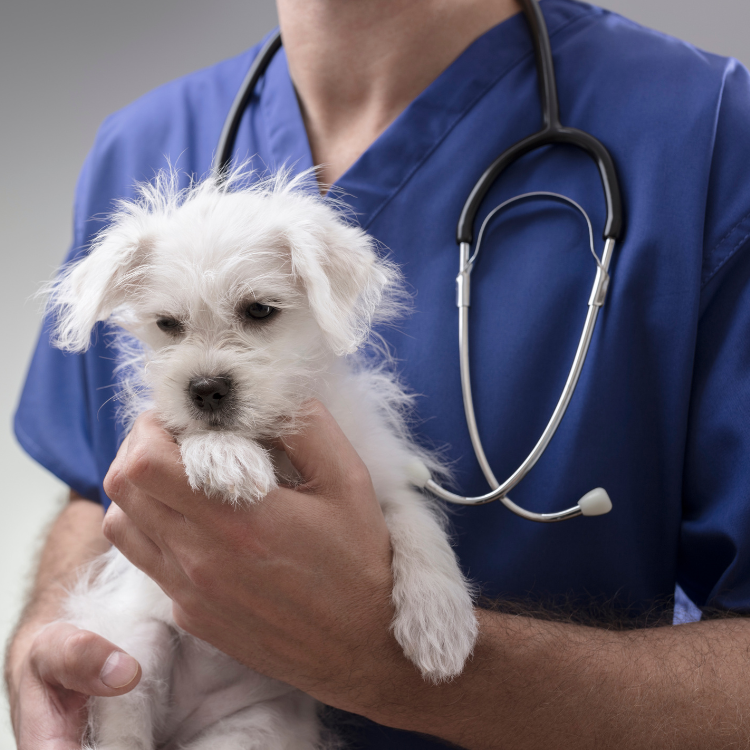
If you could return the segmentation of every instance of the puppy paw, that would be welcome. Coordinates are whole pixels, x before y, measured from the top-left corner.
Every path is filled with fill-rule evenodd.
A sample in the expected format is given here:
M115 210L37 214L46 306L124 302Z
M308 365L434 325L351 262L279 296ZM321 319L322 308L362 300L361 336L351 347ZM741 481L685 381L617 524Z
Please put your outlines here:
M191 487L210 496L218 496L232 504L253 503L268 494L276 485L274 468L267 450L252 440L230 432L210 432L185 436L180 443L183 464Z
M471 595L466 581L435 578L432 582L423 580L415 583L411 590L394 591L396 613L392 626L393 633L406 655L418 668L426 680L437 683L449 680L459 675L472 652L477 638L478 628Z
M478 631L478 625L474 612L472 589L461 570L440 518L420 493L410 490L380 499L391 537L393 582L392 598L395 608L392 630L407 657L417 666L426 680L436 683L448 680L460 674L474 647Z

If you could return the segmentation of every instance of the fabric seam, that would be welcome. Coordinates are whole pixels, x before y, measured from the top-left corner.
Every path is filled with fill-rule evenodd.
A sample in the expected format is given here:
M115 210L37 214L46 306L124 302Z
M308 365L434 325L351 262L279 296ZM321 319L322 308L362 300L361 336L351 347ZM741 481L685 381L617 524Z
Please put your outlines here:
M742 236L742 237L729 252L727 255L716 267L702 283L700 288L702 292L708 284L716 275L737 253L747 241L750 236L750 230ZM750 218L750 211L748 211L714 247L711 253L715 253L723 243L739 226Z
M716 251L734 232L750 215L750 211L749 211L741 217L716 243L712 249L712 253Z

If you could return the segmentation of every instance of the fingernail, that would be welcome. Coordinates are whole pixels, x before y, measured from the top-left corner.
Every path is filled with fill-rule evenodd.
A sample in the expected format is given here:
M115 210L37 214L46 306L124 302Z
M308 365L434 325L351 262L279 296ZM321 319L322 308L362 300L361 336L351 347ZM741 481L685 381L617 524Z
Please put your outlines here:
M119 689L128 685L135 679L138 671L138 662L130 656L122 652L116 651L110 655L102 669L100 675L100 680L107 686L113 689Z

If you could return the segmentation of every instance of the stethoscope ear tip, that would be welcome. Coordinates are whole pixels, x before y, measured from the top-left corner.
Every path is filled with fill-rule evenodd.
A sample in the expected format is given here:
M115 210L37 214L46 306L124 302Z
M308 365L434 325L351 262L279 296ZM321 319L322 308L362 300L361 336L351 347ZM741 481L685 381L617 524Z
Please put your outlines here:
M592 490L582 497L577 503L583 516L597 516L609 513L612 509L612 503L608 494L604 488L599 487Z

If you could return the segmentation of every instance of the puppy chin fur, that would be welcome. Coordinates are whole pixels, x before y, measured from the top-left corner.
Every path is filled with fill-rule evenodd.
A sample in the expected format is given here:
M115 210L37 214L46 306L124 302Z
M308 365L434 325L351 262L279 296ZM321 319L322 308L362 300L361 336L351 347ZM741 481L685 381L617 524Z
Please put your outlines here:
M385 350L371 344L372 325L393 320L403 310L405 297L398 269L382 257L374 240L350 222L337 202L320 196L311 173L292 179L284 172L264 181L240 170L223 182L214 175L181 191L177 172L166 172L140 188L137 201L122 202L86 258L66 268L47 288L49 311L56 316L56 345L73 352L86 349L96 322L114 324L120 365L119 417L127 425L149 407L178 442L190 485L210 497L238 504L258 502L277 484L278 456L272 455L269 442L302 428L309 400L316 397L328 408L368 468L392 538L395 615L391 630L405 653L428 681L441 682L459 675L478 636L471 591L451 549L444 515L434 502L410 485L408 466L419 459L435 474L447 478L446 466L411 439L407 422L412 400L400 386ZM144 677L136 690L117 699L92 699L88 734L90 747L99 750L147 748L323 748L336 744L321 733L312 698L257 674L177 629L171 616L171 603L154 583L113 550L88 571L67 601L66 619L113 641L140 661ZM225 406L209 420L191 402L187 384L199 377L222 377L232 384ZM254 302L275 309L266 320L253 320L247 313ZM177 333L160 330L159 319L179 322Z

